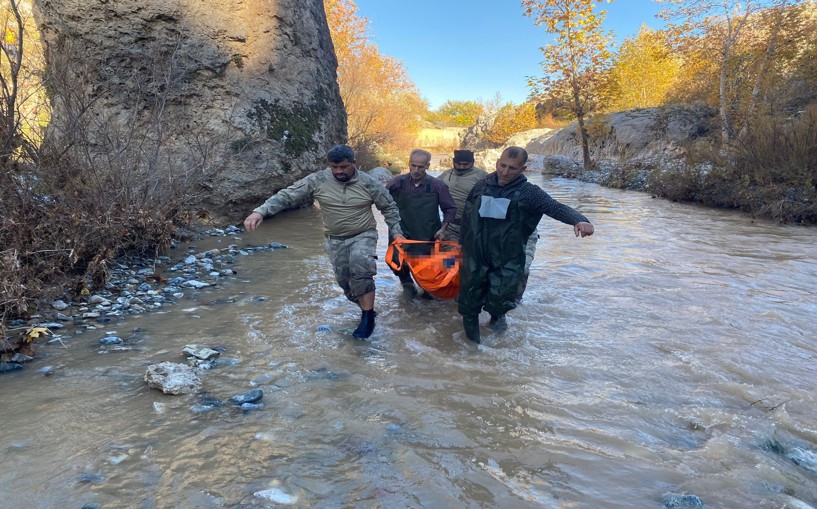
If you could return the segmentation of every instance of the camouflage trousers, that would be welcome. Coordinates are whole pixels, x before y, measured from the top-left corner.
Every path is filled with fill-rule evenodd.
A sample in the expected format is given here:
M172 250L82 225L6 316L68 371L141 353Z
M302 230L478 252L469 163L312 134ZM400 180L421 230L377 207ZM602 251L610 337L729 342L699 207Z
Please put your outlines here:
M347 299L357 303L359 296L375 291L374 276L376 272L376 248L378 236L376 230L368 230L356 235L347 237L325 236L325 248L333 267L337 283L342 288Z

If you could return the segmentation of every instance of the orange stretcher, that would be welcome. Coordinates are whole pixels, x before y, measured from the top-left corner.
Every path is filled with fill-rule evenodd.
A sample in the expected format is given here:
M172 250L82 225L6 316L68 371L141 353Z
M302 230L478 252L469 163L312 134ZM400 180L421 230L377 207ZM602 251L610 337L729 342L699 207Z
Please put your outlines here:
M436 297L444 299L450 299L458 296L460 284L459 270L462 257L460 248L457 242L447 241L420 241L405 239L397 239L389 245L386 255L386 262L393 270L400 270L403 266L407 266L418 285L427 292ZM430 254L417 254L407 253L403 246L407 244L434 244Z

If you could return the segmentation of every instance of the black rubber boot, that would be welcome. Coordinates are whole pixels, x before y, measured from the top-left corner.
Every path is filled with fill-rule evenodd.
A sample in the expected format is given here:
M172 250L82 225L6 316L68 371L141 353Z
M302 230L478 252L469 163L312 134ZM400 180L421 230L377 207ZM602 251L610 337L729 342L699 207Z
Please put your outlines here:
M498 316L491 315L490 324L493 329L500 332L507 330L507 326L506 315L503 314Z
M361 316L361 320L358 326L352 334L356 339L365 339L370 337L375 327L375 322L376 312L373 310L363 310Z
M467 338L473 341L478 344L481 342L479 326L478 316L463 316L463 327Z

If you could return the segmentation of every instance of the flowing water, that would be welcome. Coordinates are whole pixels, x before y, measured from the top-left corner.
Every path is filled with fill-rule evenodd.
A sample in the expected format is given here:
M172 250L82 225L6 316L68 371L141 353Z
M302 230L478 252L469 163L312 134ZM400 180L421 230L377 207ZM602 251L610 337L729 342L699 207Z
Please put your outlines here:
M453 301L403 300L400 286L382 261L386 245L382 221L377 297L378 323L371 341L355 341L344 331L355 326L360 314L335 285L323 247L318 209L287 211L241 239L211 238L197 244L197 250L278 240L291 248L239 258L238 276L209 289L193 291L163 312L128 318L99 330L68 336L62 345L40 345L41 358L21 372L0 376L0 508L77 508L93 503L102 508L336 507L431 508L658 508L702 503L712 508L794 508L817 504L817 394L815 390L817 266L814 262L817 229L754 222L741 214L655 200L646 195L535 175L531 179L587 215L597 226L593 238L576 239L570 227L544 217L529 287L522 304L508 315L509 329L501 335L491 331L483 314L483 345L477 347L464 337ZM189 342L223 347L236 362L203 373L203 389L222 401L256 387L264 390L265 409L243 412L230 405L196 413L199 396L168 396L147 387L142 378L148 364L164 361L185 362L180 349ZM111 330L133 342L135 350L99 354L98 338ZM54 376L45 377L36 368L54 365Z

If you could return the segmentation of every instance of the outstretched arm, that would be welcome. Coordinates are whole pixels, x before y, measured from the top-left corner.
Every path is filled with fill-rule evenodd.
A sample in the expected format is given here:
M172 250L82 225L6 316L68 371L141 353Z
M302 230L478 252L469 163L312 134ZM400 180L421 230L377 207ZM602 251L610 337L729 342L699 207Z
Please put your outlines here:
M301 203L310 198L318 186L325 178L324 172L316 172L296 182L288 188L283 189L265 201L262 205L258 207L245 219L244 224L247 231L253 231L257 229L266 217L272 216L282 211L293 207L297 204Z

